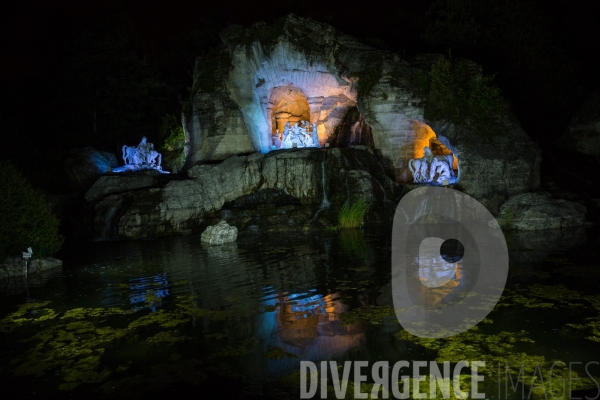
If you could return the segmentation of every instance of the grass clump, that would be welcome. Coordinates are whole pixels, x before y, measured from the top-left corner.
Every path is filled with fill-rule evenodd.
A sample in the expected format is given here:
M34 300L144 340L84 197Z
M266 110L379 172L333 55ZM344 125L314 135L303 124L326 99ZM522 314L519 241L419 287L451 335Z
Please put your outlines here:
M348 201L345 202L340 211L338 216L339 226L342 228L357 228L362 226L364 216L371 204L367 202L363 199L360 199L352 204Z

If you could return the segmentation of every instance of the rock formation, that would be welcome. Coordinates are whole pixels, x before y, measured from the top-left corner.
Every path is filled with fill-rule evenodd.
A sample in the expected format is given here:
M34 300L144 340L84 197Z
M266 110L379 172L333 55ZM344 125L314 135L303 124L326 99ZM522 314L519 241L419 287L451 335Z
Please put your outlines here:
M114 233L120 238L134 239L170 235L200 229L215 218L224 219L242 229L252 229L252 225L263 225L272 231L283 230L320 229L326 227L314 220L325 199L339 205L343 204L346 200L355 201L360 198L378 203L379 214L373 215L373 221L390 222L401 187L389 177L373 151L365 146L346 149L312 150L304 149L275 152L265 155L254 153L248 156L232 156L218 164L205 164L194 166L187 171L188 180L171 180L163 187L152 187L121 193L103 192L100 187L87 197L106 196L90 204L88 220L95 236L104 237ZM326 217L322 212L318 217Z
M572 227L592 225L585 220L586 208L582 205L575 202L562 199L553 199L549 193L545 192L535 192L533 193L525 193L512 197L502 205L498 220L501 226L507 229L512 229L526 231L546 229L572 228Z
M427 120L424 112L425 100L416 89L413 77L426 66L415 62L413 66L394 54L365 45L325 24L288 14L281 24L270 28L271 42L240 42L241 27L232 26L222 33L224 56L232 61L222 67L222 83L210 89L200 89L193 95L190 106L183 116L186 140L187 167L203 162L221 160L233 155L255 151L265 154L271 151L273 133L281 132L286 117L292 123L309 115L311 125L316 123L319 143L341 143L334 136L339 126L351 110L357 109L365 131L372 137L372 147L382 154L382 163L396 168L400 176L408 171L408 161L417 157L424 145L415 124L429 124L438 138L459 160L459 188L478 199L496 215L500 205L513 195L537 189L539 185L540 150L528 137L513 117L509 115L496 121L484 132L476 130L467 123L457 124L442 120ZM203 59L198 59L194 87L199 89L208 68Z
M103 174L112 168L117 168L119 164L115 155L107 152L97 150L90 146L81 149L75 150L71 156L65 162L65 169L72 184L76 190L86 190Z
M411 188L412 177L408 161L421 157L424 146L435 146L438 156L453 155L452 167L448 158L447 175L457 174L455 188L478 199L495 217L509 198L539 189L540 150L509 113L490 122L485 129L469 122L451 121L446 118L426 116L425 109L428 100L417 88L415 77L431 68L431 60L442 56L422 56L409 63L397 55L365 45L325 24L292 15L270 27L261 26L259 33L233 25L221 33L223 43L214 59L199 58L196 64L192 94L181 115L184 128L187 179L173 177L161 183L146 178L102 179L85 195L89 202L87 220L95 236L133 239L202 231L207 226L224 220L242 230L272 231L322 229L337 222L333 213L346 201L366 200L376 202L367 219L371 223L389 222L402 193ZM302 124L321 148L272 150L285 127ZM469 68L480 70L473 62ZM254 32L256 40L248 40ZM368 146L353 146L357 142Z

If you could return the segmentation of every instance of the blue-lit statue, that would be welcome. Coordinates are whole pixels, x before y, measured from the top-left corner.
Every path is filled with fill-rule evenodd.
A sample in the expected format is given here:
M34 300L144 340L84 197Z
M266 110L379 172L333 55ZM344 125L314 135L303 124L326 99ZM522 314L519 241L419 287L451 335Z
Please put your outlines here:
M124 145L122 148L122 157L125 164L123 167L114 168L112 172L117 172L134 171L152 169L156 170L162 173L169 173L162 170L161 164L162 160L161 154L155 150L153 144L147 142L147 138L143 137L141 141L137 147Z

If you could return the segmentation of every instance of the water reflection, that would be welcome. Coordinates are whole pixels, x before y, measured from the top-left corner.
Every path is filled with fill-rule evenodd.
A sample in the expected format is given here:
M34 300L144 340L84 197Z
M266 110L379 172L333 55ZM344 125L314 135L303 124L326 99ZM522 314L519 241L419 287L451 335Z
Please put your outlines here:
M195 333L193 341L186 342L185 349L202 347L196 343L218 334L229 340L257 339L251 353L232 362L249 377L257 379L277 378L298 369L301 360L381 360L418 359L424 355L393 336L402 329L394 319L376 326L360 323L345 325L340 322L340 315L360 305L393 305L390 283L390 252L389 235L385 233L369 236L358 230L335 237L288 235L258 235L221 246L204 245L194 236L139 242L100 242L83 245L82 251L71 250L64 259L64 271L51 271L28 278L32 297L68 309L79 307L119 307L128 309L146 307L153 311L174 309L179 296L194 296L194 306L202 309L228 312L226 320L196 317L187 328ZM436 252L421 250L420 259L414 259L425 267L417 270L415 275L423 284L419 294L425 303L432 306L452 302L464 290L468 277L461 260L451 264L442 258L438 246ZM558 245L571 246L582 242L576 235L539 242L540 249L531 249L532 239L514 234L509 244L511 252L511 267L541 262ZM22 279L2 281L4 298L0 305L1 315L14 311L14 305L24 302L25 286ZM299 358L268 359L264 353L276 346ZM529 257L513 258L515 254Z
M148 307L155 313L157 309L162 303L161 300L169 295L169 282L167 278L167 272L150 277L135 278L129 280L129 289L130 291L129 300L131 304L139 304L132 309L140 309L144 307L139 305L141 303L148 303Z

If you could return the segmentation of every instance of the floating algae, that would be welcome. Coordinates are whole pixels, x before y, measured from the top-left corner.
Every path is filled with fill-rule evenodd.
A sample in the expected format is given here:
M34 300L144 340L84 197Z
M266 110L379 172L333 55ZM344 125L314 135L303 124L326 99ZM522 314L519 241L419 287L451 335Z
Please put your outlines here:
M299 358L295 354L287 352L283 348L277 346L273 347L272 347L264 353L264 357L270 359L276 359L295 358Z
M116 308L77 308L68 310L61 315L53 309L47 307L50 302L31 303L20 305L17 310L0 321L2 332L10 332L23 339L16 341L14 355L0 370L15 377L45 377L57 381L57 389L65 391L77 390L87 384L97 384L106 393L112 393L112 387L122 387L121 384L148 385L150 381L155 386L167 385L174 380L167 377L158 384L155 377L148 380L148 373L152 376L159 370L124 378L118 383L113 379L110 387L105 384L115 375L129 370L130 366L119 365L109 368L103 361L107 350L128 342L142 342L149 346L174 346L189 338L178 331L183 328L191 325L192 317L207 317L218 321L238 314L241 310L216 311L199 308L194 305L192 296L179 297L175 311L160 310L151 313L147 308L135 311ZM207 361L223 357L241 356L249 353L258 342L253 337L239 341L223 340L223 345L211 348ZM167 366L169 370L181 370L181 376L177 379L191 383L203 381L205 373L197 369L198 361L182 360L171 360L179 363Z
M341 325L350 325L362 322L366 322L370 324L380 324L387 316L394 315L394 311L392 307L385 305L386 306L370 305L364 305L350 311L342 313L340 316Z
M536 343L527 337L527 331L513 332L504 331L497 334L484 333L476 326L463 333L450 337L438 339L421 338L414 336L403 330L395 335L401 340L415 343L430 351L435 352L435 360L439 363L446 361L454 363L464 360L473 360L484 361L487 365L478 369L479 373L489 377L489 381L499 378L503 388L506 382L506 374L498 377L498 368L507 369L513 377L523 374L522 382L526 382L535 398L541 398L548 394L560 398L562 388L551 385L552 379L558 380L563 379L569 380L570 375L572 380L572 389L586 388L595 386L590 378L579 378L578 374L573 371L569 372L568 364L558 360L549 360L542 356L519 351L519 343ZM531 382L537 383L535 387Z
M157 334L146 339L147 343L155 345L163 345L172 346L178 342L185 341L188 337L176 334L170 331L164 331Z
M4 332L7 333L15 330L25 323L40 322L56 318L57 314L53 309L45 307L50 304L50 301L43 302L27 303L19 305L17 311L8 315L0 321L0 332Z

